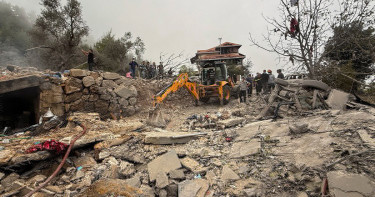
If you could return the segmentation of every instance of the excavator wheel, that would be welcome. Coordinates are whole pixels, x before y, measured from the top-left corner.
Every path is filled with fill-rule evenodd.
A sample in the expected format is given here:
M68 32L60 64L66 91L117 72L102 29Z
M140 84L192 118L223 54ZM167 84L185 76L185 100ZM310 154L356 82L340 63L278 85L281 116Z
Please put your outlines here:
M220 103L221 105L225 105L229 103L230 97L230 87L227 85L226 84L223 88L223 100L220 100Z

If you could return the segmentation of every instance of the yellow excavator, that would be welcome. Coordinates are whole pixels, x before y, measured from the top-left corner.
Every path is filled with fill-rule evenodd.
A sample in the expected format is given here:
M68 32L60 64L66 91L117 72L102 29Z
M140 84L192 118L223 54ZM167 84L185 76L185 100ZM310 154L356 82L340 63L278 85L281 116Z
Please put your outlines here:
M226 64L223 62L215 62L211 61L213 62L208 62L201 67L200 78L200 82L194 82L190 81L187 73L183 73L178 76L171 84L162 90L153 97L153 104L154 108L150 110L149 117L149 122L152 122L154 126L159 126L165 123L161 113L158 107L170 93L176 92L178 90L183 87L193 96L196 105L199 105L199 102L207 103L211 98L218 98L222 106L228 103L231 95L231 90L234 86L232 79L228 77Z
M211 97L215 97L219 99L221 105L227 104L229 101L231 93L231 89L234 85L230 77L228 77L226 64L222 62L209 62L202 66L202 69L200 75L201 82L199 83L189 81L188 73L183 73L179 75L177 79L164 89L158 93L154 97L154 101L153 106L155 107L162 102L169 94L178 90L183 87L192 95L197 105L201 102L207 103Z

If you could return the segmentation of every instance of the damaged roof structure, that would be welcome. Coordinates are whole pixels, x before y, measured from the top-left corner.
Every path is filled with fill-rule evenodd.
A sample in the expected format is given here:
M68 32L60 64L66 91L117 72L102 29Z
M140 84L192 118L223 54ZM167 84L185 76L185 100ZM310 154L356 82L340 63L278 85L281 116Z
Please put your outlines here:
M277 81L277 87L270 95L249 97L249 103L240 103L236 99L221 107L213 103L194 107L194 101L187 91L180 90L168 97L162 108L166 126L161 128L150 125L146 121L153 95L174 80L167 78L162 80L134 79L125 78L115 73L97 71L93 72L78 69L59 75L46 71L30 72L39 79L31 84L39 101L41 122L35 122L36 126L8 130L0 136L0 195L5 196L26 196L41 187L33 196L134 196L138 197L155 196L188 196L199 197L222 196L299 196L358 196L369 197L375 195L375 162L373 158L375 153L375 107L356 102L352 95L309 80ZM1 70L3 74L0 84L27 78L19 68L12 72ZM3 105L9 105L9 99L4 102L4 97L17 98L19 89L9 90L0 94ZM62 159L74 138L78 138L71 146L71 151L66 160ZM17 119L26 117L24 112L17 114ZM48 182L48 178L57 170L55 176ZM7 118L1 114L0 121ZM21 86L22 90L30 88Z

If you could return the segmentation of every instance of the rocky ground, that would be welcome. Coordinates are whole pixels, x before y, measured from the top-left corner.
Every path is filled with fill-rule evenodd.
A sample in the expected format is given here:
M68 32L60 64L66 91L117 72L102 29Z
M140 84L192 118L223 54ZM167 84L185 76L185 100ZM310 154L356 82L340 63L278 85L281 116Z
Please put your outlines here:
M193 196L299 196L375 196L375 138L375 108L351 102L351 108L343 110L313 110L297 113L290 109L282 108L280 112L284 118L256 120L255 118L265 105L264 99L253 96L247 104L233 100L227 105L222 107L214 100L205 105L196 106L188 93L184 89L170 96L160 110L169 124L163 129L147 125L148 110L151 106L151 96L169 82L139 80L131 81L138 91L139 112L132 116L117 120L101 120L97 113L75 113L68 120L80 120L88 128L88 132L77 141L67 161L58 175L43 189L33 196ZM71 139L83 129L70 121L65 127L35 136L28 132L15 135L2 137L0 156L0 192L2 196L23 196L45 180L56 168L63 156L52 152L42 151L29 154L24 153L28 147L47 140L54 139L68 144Z

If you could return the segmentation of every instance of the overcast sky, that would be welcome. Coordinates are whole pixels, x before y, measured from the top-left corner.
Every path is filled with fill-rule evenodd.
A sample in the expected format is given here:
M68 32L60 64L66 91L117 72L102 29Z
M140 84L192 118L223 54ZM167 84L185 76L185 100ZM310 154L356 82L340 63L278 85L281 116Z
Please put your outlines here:
M158 62L160 53L178 53L183 51L186 56L193 57L197 50L210 48L219 44L218 38L223 37L222 42L234 42L242 45L240 52L250 58L254 64L253 72L257 72L266 69L270 68L274 70L281 67L285 63L279 63L276 56L250 45L249 38L249 31L261 42L261 35L267 33L267 25L263 19L262 14L266 16L276 16L277 8L280 0L189 0L185 1L179 0L81 0L83 12L83 17L90 29L90 34L96 41L110 30L116 35L120 37L126 32L131 32L135 36L140 36L143 40L146 46L145 58L152 61ZM29 12L34 12L37 16L41 11L40 0L5 0L8 2L23 7Z

